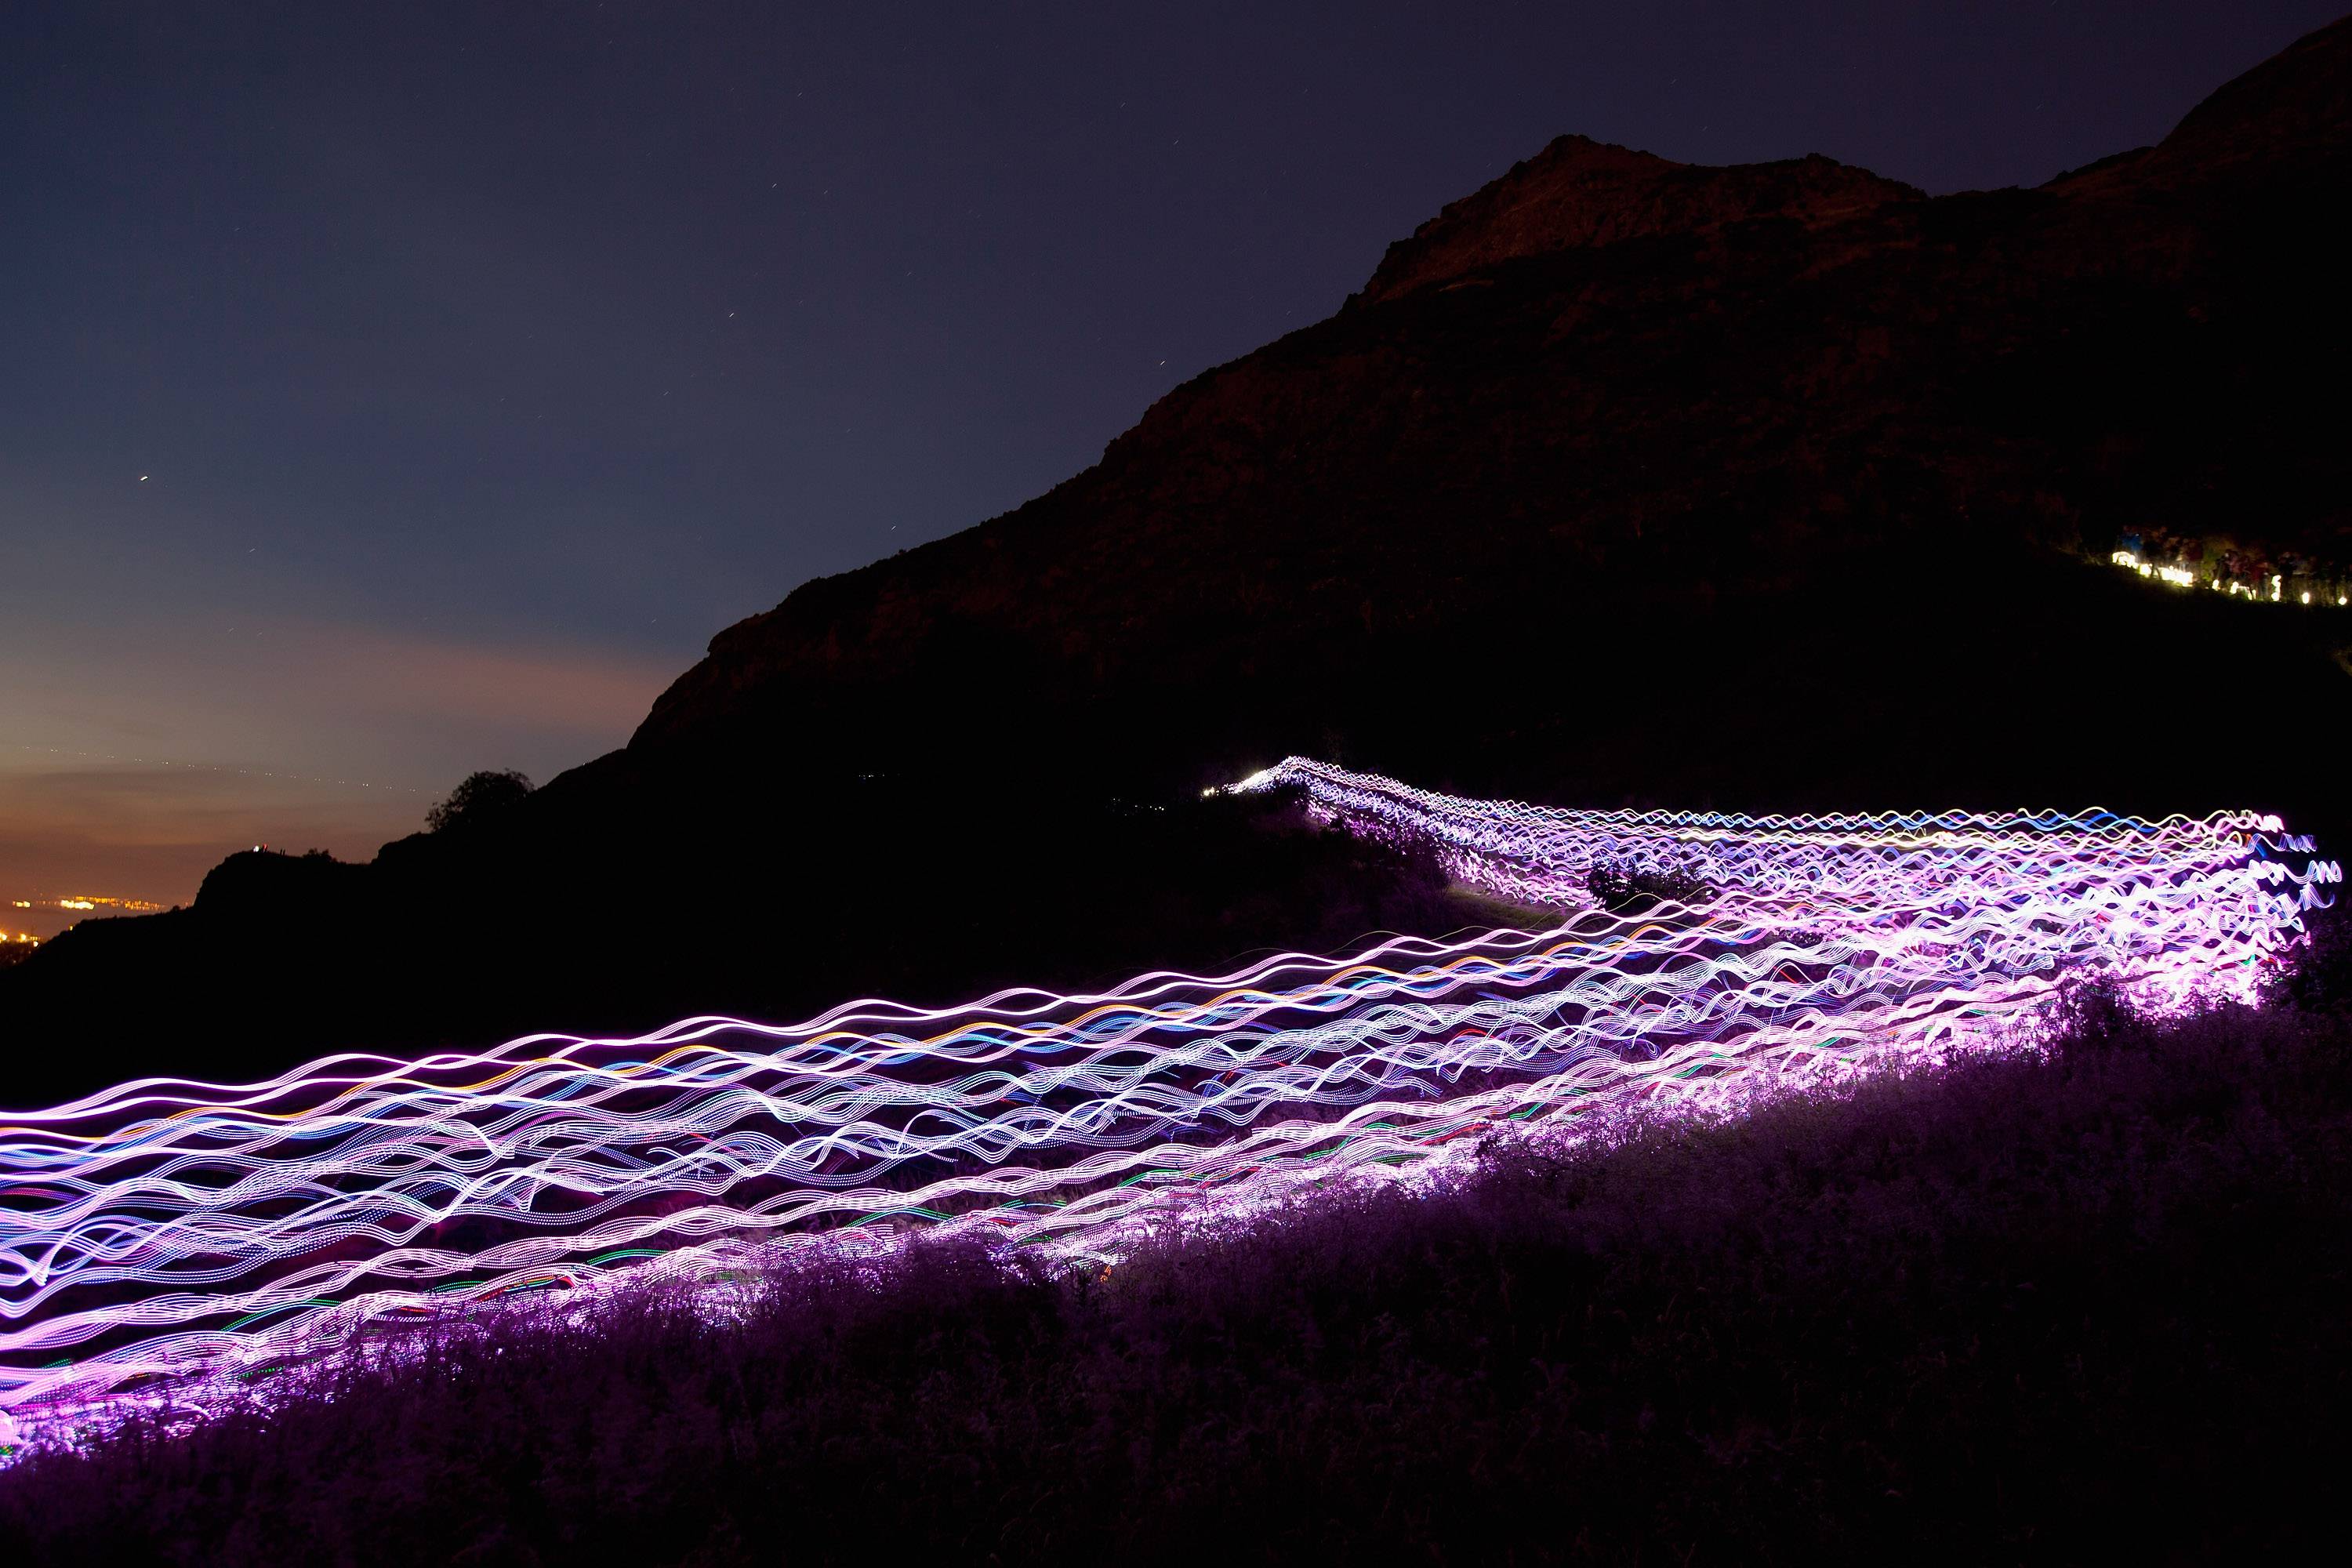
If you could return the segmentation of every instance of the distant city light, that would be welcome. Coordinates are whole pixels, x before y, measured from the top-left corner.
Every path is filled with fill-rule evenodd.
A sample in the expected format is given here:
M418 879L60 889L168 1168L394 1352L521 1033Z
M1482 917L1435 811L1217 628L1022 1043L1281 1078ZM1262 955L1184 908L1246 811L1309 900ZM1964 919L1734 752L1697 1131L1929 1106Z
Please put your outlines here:
M159 903L148 900L83 893L49 900L11 900L13 908L29 910L38 908L81 912L104 908L135 913L157 912L164 907Z

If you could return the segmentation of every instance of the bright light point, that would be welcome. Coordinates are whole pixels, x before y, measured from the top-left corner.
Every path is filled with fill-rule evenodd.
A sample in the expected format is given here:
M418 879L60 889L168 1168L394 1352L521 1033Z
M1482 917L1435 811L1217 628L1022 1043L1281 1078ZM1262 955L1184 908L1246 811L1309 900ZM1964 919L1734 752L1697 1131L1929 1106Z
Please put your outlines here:
M1258 771L1230 787L1230 793L1255 792L1272 786L1276 781L1277 770L1269 768Z

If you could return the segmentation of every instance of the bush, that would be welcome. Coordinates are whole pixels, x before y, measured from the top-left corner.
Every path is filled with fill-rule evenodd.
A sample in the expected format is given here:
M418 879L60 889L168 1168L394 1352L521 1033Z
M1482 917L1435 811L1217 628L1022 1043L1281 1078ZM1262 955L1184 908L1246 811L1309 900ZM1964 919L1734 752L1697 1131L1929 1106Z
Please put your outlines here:
M519 771L478 771L467 776L446 798L429 808L426 817L427 831L438 833L479 823L505 810L530 795L534 787L530 778Z
M1716 891L1696 874L1683 869L1660 870L1633 866L1595 865L1587 877L1588 890L1601 906L1614 914L1639 914L1669 901L1695 906L1708 902Z

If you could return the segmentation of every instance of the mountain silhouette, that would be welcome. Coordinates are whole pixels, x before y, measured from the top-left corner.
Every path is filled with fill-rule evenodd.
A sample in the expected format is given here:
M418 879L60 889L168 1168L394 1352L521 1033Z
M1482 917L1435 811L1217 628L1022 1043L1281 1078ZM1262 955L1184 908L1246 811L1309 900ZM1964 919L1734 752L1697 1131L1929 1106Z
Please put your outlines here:
M2163 143L2028 189L1934 198L1824 158L1707 170L1568 136L1396 244L1342 311L1171 392L1087 472L985 525L798 591L728 631L657 702L625 753L634 773L709 753L832 765L1012 765L1036 757L1202 784L1285 752L1321 752L1433 781L1580 799L1798 806L2085 802L2165 811L2249 799L2309 811L2332 795L2332 772L2256 745L2180 748L2167 731L2184 703L2303 730L2347 694L2330 647L2352 642L2352 620L2242 615L2093 569L2125 535L2210 536L2320 563L2352 560L2336 374L2348 327L2339 279L2352 27L2338 23L2213 94Z
M1197 795L1293 752L1485 795L1764 810L2100 805L2153 814L2252 805L2336 832L2352 693L2352 609L2169 587L2107 563L2120 542L2152 541L2330 584L2352 573L2352 449L2342 432L2352 312L2341 275L2352 153L2352 22L2337 22L2218 90L2164 140L2027 188L1936 196L1823 157L1710 169L1567 135L1398 241L1337 314L1178 386L1084 472L1002 518L794 592L716 637L621 750L557 778L478 832L404 839L361 869L243 865L177 914L85 924L0 978L0 1027L26 1043L100 1028L116 1050L47 1068L53 1089L121 1078L125 1063L215 1076L354 1044L404 1049L537 1026L619 1029L705 1010L806 1011L872 988L941 998L1013 981L1072 985L1162 963L1213 963L1255 945L1340 942L1377 924L1464 921L1426 865L1319 836L1281 813Z

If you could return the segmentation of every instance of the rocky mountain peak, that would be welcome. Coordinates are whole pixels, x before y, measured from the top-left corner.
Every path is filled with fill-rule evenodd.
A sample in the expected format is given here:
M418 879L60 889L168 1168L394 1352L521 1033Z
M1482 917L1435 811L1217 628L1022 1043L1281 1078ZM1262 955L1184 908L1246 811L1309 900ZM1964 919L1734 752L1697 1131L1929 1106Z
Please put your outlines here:
M1793 160L1719 167L1696 166L1579 135L1563 135L1475 193L1452 204L1389 249L1360 298L1366 303L1383 301L1518 258L1664 235L1701 233L1755 218L1790 218L1811 229L1838 222L1893 201L1919 197L1915 188L1818 154Z

